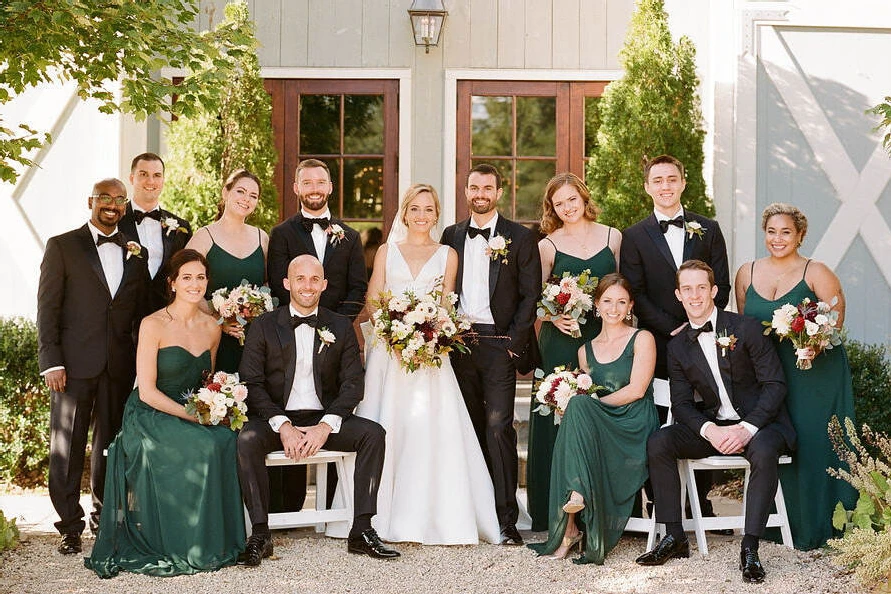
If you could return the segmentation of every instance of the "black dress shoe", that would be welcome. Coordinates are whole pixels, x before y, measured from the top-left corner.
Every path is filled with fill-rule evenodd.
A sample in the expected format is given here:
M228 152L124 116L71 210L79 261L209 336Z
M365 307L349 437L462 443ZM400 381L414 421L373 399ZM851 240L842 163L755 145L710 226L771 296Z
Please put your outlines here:
M348 539L348 552L356 554L365 554L375 558L386 559L393 559L401 556L399 552L384 545L379 536L373 528L369 528L364 531L358 536L350 536Z
M58 547L59 554L67 555L74 554L82 552L82 542L80 533L68 533L62 535L61 541Z
M734 530L728 528L726 529L715 529L706 531L708 534L724 536L734 536Z
M742 571L742 577L744 582L753 583L763 583L766 573L760 561L757 549L753 549L748 547L742 547L740 554L740 568Z
M237 563L252 567L260 566L262 558L270 557L273 553L273 545L271 535L267 533L261 533L259 534L253 534L248 538L244 552L238 558Z
M515 525L511 524L512 525L506 525L500 529L500 545L513 546L523 545L524 543L523 539Z
M667 535L660 541L654 549L643 554L636 559L636 564L647 566L662 565L671 558L686 558L690 557L689 542L685 537L683 540L677 540L671 535Z

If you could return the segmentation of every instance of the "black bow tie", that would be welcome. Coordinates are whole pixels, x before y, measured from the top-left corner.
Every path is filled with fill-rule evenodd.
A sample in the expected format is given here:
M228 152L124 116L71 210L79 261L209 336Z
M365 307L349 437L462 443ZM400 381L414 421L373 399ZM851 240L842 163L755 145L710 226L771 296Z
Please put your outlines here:
M135 221L137 225L141 224L145 218L150 218L156 221L160 222L162 217L161 211L159 209L155 209L155 210L148 212L136 210L133 211L133 216Z
M318 225L324 230L328 228L330 224L329 218L303 218L302 223L303 226L307 232L311 232L314 225Z
M478 236L482 236L484 239L488 240L490 235L490 228L481 229L470 226L468 228L468 236L471 240Z
M660 220L659 225L663 233L666 233L669 227L669 226L673 225L679 228L684 228L684 220L683 216L680 216L670 220Z
M117 245L121 247L125 247L126 241L124 237L119 231L109 236L98 235L96 243L97 247L101 246L105 243L112 243Z
M298 328L302 324L306 324L313 328L315 328L317 324L317 317L316 313L308 316L291 315L291 324L294 329Z
M697 340L700 334L706 332L713 332L713 326L711 321L707 321L704 325L698 328L693 329L691 325L688 331L688 335L691 340Z

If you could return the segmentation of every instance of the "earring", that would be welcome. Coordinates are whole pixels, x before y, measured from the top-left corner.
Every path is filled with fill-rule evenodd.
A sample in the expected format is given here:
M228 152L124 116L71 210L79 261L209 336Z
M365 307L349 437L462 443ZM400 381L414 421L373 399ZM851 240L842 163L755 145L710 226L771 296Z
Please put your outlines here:
M632 320L632 316L631 312L630 312L626 314L625 318L627 321L631 321Z
M174 288L172 288L172 293L175 293L176 291L176 289Z
M600 315L599 309L595 308L595 317L600 317L601 313Z

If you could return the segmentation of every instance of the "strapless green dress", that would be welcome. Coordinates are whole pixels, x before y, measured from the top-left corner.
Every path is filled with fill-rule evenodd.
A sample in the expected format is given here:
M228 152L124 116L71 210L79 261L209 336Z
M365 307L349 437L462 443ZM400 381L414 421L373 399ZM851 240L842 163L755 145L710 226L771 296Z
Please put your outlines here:
M779 342L772 333L786 378L787 388L786 404L797 435L797 451L792 454L793 464L779 466L779 473L789 518L795 549L806 550L822 547L834 534L831 519L834 508L840 500L850 510L858 498L856 490L847 483L828 475L825 469L841 467L841 463L831 447L827 430L831 416L854 418L852 378L844 346L840 345L817 355L810 370L797 369L795 351L790 341ZM787 303L797 305L806 297L818 300L803 278L795 287L778 299L770 300L764 298L750 285L746 291L745 314L763 321L771 321L774 310Z
M532 531L545 531L548 526L548 498L552 455L559 426L553 425L553 416L545 417L533 412L536 407L532 405L530 413L526 475L528 510L532 519ZM539 338L543 372L550 373L557 366L565 365L571 368L578 368L578 349L584 344L591 341L600 331L602 321L591 312L586 323L580 327L582 337L574 338L563 333L550 322L542 322ZM561 276L566 270L575 276L587 269L598 278L616 271L616 261L613 253L607 246L588 259L582 259L556 250L552 275Z
M648 437L660 427L651 385L641 399L619 406L611 406L589 397L577 396L570 399L555 443L549 497L549 533L546 543L528 545L541 555L553 553L560 545L566 528L567 516L562 507L573 490L583 495L586 506L577 516L585 535L584 554L573 562L580 564L591 563L602 564L605 556L617 543L632 512L636 497L648 476L646 446ZM590 342L586 344L586 356L594 382L607 388L598 395L605 396L627 385L630 379L634 355L635 332L620 356L614 361L603 364L596 361Z
M245 527L242 501L236 466L236 433L224 426L203 426L159 411L142 402L137 389L132 392L125 407L122 429L108 449L107 477L98 537L85 565L105 579L124 571L159 576L169 576L216 570L235 563L245 544ZM178 346L159 348L157 388L178 402L184 402L183 393L200 385L203 371L211 368L210 350L196 356Z

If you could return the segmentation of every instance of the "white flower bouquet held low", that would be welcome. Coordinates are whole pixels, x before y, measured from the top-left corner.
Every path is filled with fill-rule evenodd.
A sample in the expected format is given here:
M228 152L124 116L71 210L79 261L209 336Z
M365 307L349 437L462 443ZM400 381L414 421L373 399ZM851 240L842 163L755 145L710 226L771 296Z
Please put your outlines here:
M199 423L203 425L222 425L227 426L234 431L240 430L246 420L247 405L245 401L248 393L246 386L240 382L238 373L230 374L221 371L212 375L208 374L203 386L196 391L187 392L185 407L187 413L196 417Z
M562 417L571 398L577 395L585 395L598 400L597 392L606 388L595 384L589 375L578 370L568 370L566 366L559 366L554 369L552 373L546 375L542 369L535 369L534 377L538 380L534 387L534 398L538 405L534 411L544 416L554 413L554 424L560 424Z

